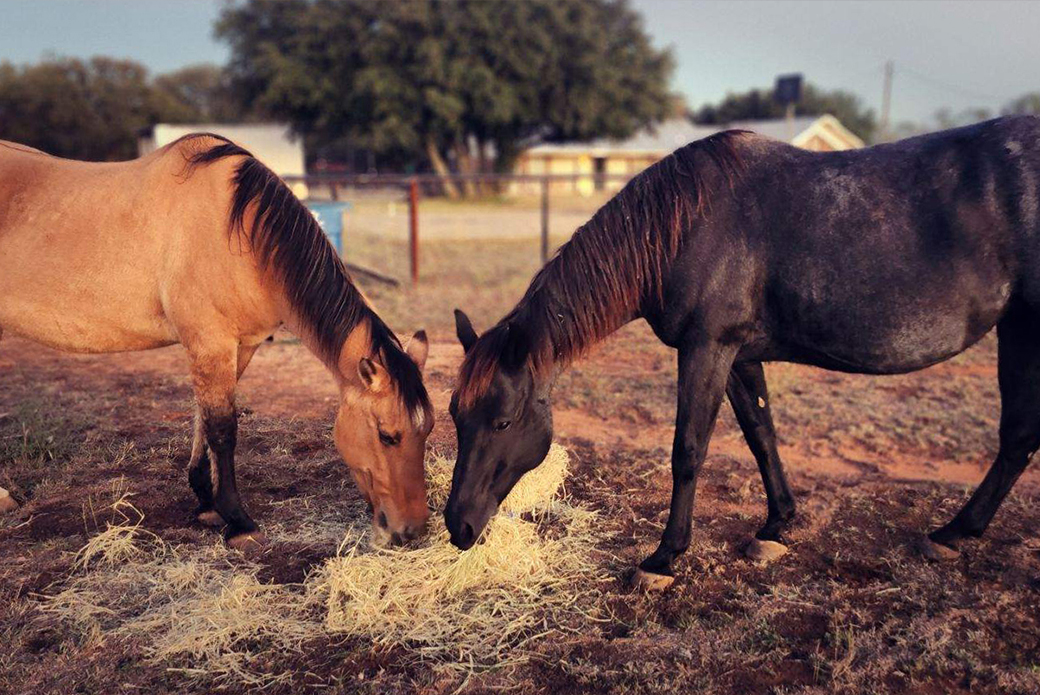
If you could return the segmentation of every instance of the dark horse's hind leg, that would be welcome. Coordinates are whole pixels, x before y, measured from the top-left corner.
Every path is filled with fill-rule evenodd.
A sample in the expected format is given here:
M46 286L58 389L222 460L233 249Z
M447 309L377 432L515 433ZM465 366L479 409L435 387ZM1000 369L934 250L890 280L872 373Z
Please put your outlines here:
M786 479L776 445L776 439L763 367L760 362L735 364L730 374L727 386L727 395L748 445L757 462L763 482L767 498L767 520L747 549L748 555L754 559L763 560L777 557L787 550L783 546L783 532L795 515L795 502Z
M977 490L953 520L928 536L930 541L938 546L927 544L923 550L932 559L955 557L957 542L964 537L979 537L984 532L1001 503L1021 474L1040 445L1040 314L1017 304L998 324L998 369L1002 408L1000 426L1000 447L995 461Z

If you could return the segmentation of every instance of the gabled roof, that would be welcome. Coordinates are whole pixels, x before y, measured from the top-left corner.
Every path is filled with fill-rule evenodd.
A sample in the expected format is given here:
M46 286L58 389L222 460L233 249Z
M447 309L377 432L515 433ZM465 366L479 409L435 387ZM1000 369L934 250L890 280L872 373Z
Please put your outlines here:
M750 130L765 136L799 146L805 144L816 134L837 150L863 146L863 141L845 127L832 115L798 117L789 122L783 119L738 121L724 125L698 125L685 118L675 118L642 130L626 140L615 140L603 138L587 142L546 143L527 149L530 154L570 154L585 153L595 156L603 156L612 153L643 154L663 156L695 140L701 139L723 130L738 129Z

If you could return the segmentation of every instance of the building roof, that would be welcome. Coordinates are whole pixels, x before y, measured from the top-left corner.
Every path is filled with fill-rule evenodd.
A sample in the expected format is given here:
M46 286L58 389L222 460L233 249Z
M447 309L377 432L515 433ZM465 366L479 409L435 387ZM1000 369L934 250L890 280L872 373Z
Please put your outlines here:
M602 138L587 142L547 143L530 148L526 151L531 154L570 154L585 153L594 156L603 156L613 153L664 155L695 140L704 138L723 130L738 129L751 130L764 136L798 145L806 143L816 134L837 149L863 147L863 141L845 128L836 118L831 115L798 117L789 122L784 119L739 121L723 125L698 125L685 118L674 118L640 131L628 139L618 140Z

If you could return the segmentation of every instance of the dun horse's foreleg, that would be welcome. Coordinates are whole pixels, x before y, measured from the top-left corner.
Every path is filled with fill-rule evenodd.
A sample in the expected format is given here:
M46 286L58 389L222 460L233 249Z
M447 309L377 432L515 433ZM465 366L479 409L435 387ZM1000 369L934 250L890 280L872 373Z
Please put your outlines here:
M735 364L730 373L727 388L727 395L748 445L757 462L764 485L767 498L767 520L747 548L748 556L756 560L768 560L778 557L786 552L782 534L795 514L795 502L787 482L777 448L764 371L761 363Z
M211 455L207 445L202 412L197 406L195 412L192 450L188 471L189 484L198 499L199 504L195 511L195 515L201 523L210 526L223 526L223 519L215 509L214 505L213 484L213 477L214 469Z
M956 557L958 541L966 537L979 537L986 529L1000 505L1040 446L1040 327L1040 315L1017 306L998 323L998 370L1001 398L1000 445L996 459L979 487L953 520L928 536L922 550L930 559L950 559Z
M727 378L735 352L734 348L710 342L680 348L679 353L677 420L672 451L672 468L673 486L669 517L659 546L655 552L640 564L634 578L637 585L647 589L664 589L673 582L672 561L689 547L697 477L704 460L712 430L726 389Z
M234 346L227 350L192 354L192 371L195 393L201 415L206 443L214 459L215 469L213 496L214 507L226 523L225 538L232 547L245 549L264 542L263 535L243 507L237 488L234 465L234 456L237 437L237 416L234 405L234 394L238 372L238 348Z
M199 501L195 514L200 522L209 526L224 526L224 520L216 510L213 492L215 470L212 454L206 443L206 438L201 409L196 407L194 422L193 442L188 474L189 482ZM240 379L259 345L239 347L238 353L236 381Z

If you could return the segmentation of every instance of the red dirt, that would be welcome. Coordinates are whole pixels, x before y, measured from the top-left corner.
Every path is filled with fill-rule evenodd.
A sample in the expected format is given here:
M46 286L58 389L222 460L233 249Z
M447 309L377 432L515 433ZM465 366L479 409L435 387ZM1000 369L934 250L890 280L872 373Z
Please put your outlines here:
M538 692L770 692L783 685L790 692L1030 692L1040 673L1040 540L1040 469L1028 469L984 538L967 544L961 560L940 567L923 562L911 549L913 537L948 519L984 473L996 443L995 350L991 339L961 358L913 375L879 378L839 375L791 365L769 369L782 455L800 505L787 556L770 566L750 563L738 553L764 516L764 499L756 468L727 407L720 418L698 491L693 545L678 564L676 585L662 596L634 596L625 583L633 565L654 548L667 515L674 369L672 356L638 326L622 332L572 369L556 388L555 433L575 454L569 492L599 511L608 537L604 574L612 578L601 622L538 642L539 658L519 670L476 676L463 691L488 692L504 687ZM11 640L0 660L0 692L113 692L113 685L156 693L184 691L176 675L145 665L134 645L106 643L100 648L77 642L34 615L33 598L67 576L73 554L95 530L85 509L123 476L150 529L172 543L211 544L215 532L192 521L193 500L183 472L190 442L191 398L181 349L99 356L60 354L13 338L0 343L0 414L15 414L28 404L60 424L70 443L42 467L3 462L0 480L25 506L0 522L0 639ZM260 349L240 385L240 480L249 509L263 527L285 513L279 501L307 497L320 513L336 519L363 518L365 508L329 438L337 394L330 375L297 342L281 339ZM434 675L400 654L318 636L308 657L284 656L301 675L288 690L452 692L463 683ZM439 420L430 444L446 453L454 448L454 431L446 410L461 351L444 333L431 349L426 375ZM276 544L263 555L264 581L297 582L334 549L302 542ZM9 417L0 421L0 437L16 434Z

